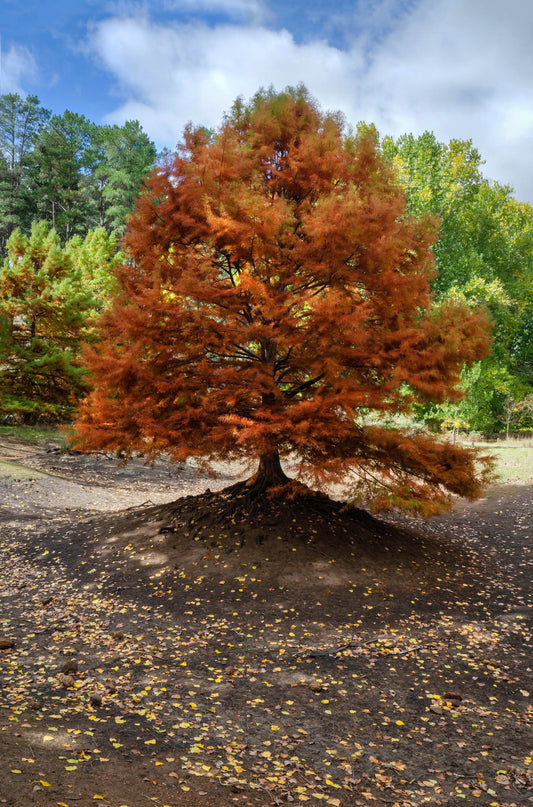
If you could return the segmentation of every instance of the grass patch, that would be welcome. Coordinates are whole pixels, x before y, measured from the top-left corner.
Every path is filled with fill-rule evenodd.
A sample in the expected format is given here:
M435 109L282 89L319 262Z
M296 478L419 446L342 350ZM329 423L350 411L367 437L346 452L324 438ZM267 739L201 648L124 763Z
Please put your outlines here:
M37 445L43 443L52 443L60 445L66 441L58 426L42 426L20 425L0 425L0 437L7 437L24 443L28 443Z
M43 478L47 475L29 467L6 461L0 461L0 480L3 479L36 479Z
M499 484L524 483L533 483L533 438L522 439L513 438L494 442L478 442L474 444L496 458L496 471Z

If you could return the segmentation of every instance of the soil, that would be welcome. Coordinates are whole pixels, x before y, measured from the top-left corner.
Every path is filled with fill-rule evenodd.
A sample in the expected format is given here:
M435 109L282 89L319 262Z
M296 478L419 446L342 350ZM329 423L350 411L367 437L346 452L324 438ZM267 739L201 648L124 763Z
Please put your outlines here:
M459 503L451 513L423 523L398 517L381 520L320 495L301 495L284 504L267 499L251 515L243 509L243 488L226 491L245 476L242 468L221 466L215 481L190 464L172 468L162 461L146 467L139 460L122 467L107 456L67 454L53 444L37 447L1 437L0 490L0 804L81 807L101 803L110 807L264 805L441 805L470 804L515 807L532 803L531 696L533 692L529 595L531 579L532 486L499 487L474 504Z

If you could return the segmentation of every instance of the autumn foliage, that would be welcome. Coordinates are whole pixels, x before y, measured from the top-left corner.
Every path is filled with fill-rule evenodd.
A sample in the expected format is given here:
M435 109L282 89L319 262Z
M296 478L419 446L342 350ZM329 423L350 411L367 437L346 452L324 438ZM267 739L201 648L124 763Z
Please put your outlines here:
M78 443L84 447L142 453L149 458L167 451L176 462L195 456L204 460L251 459L257 469L252 485L256 491L288 483L279 460L290 457L293 473L314 484L344 482L357 498L376 507L390 505L430 511L446 503L449 492L475 498L487 477L488 463L477 460L475 452L395 425L417 402L460 398L460 369L486 355L487 321L456 303L433 307L429 284L434 272L431 245L438 226L433 219L408 216L403 195L370 130L345 138L340 116L322 113L302 89L259 94L247 106L238 102L215 135L189 128L177 153L155 171L130 220L125 243L131 259L118 271L120 293L101 323L99 345L86 354L95 389L80 409L76 425Z

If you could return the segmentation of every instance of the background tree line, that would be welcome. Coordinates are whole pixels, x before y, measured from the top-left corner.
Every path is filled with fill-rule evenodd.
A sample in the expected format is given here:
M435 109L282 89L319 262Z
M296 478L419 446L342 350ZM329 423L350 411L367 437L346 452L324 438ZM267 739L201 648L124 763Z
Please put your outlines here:
M57 116L41 106L36 96L21 97L16 94L0 95L0 255L5 256L9 237L16 226L29 233L33 221L43 220L50 223L63 242L77 234L84 236L91 228L102 227L118 236L123 234L126 216L132 208L143 178L150 170L156 158L156 148L137 121L128 121L122 126L97 125L83 116L69 111Z
M110 299L113 282L113 267L125 260L119 249L128 215L148 173L157 161L156 148L136 120L120 126L100 126L69 110L58 116L43 108L35 96L0 95L0 417L65 418L86 385L79 364L80 344L91 339L91 324ZM429 426L459 426L484 433L513 431L533 427L533 208L514 199L511 188L489 181L483 174L481 157L470 141L439 142L431 132L419 136L384 137L379 141L382 154L391 161L407 194L409 213L439 217L439 236L434 246L437 272L433 283L436 307L457 296L473 308L485 306L492 321L492 354L464 373L465 397L460 404L419 407L417 416Z
M409 133L397 139L383 138L382 150L394 163L400 181L407 191L409 211L416 214L436 214L440 220L439 236L434 245L437 270L434 285L436 305L452 297L460 297L472 307L482 306L488 311L492 326L491 355L464 373L465 398L459 404L420 409L418 415L429 424L449 423L483 433L506 432L533 427L533 210L530 204L518 202L513 196L511 187L487 180L482 173L483 160L471 141L451 140L449 144L439 143L433 134L427 132L417 138Z

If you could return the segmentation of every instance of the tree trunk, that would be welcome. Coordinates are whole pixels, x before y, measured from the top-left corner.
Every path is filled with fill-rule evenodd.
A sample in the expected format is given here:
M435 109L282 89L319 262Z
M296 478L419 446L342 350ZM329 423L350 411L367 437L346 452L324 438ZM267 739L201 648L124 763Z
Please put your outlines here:
M268 488L273 485L283 484L289 481L282 468L278 451L277 450L271 454L261 455L259 461L259 465L256 473L256 477L266 480Z
M281 466L279 454L277 449L271 453L261 455L259 459L259 464L256 472L248 483L250 495L259 495L265 492L269 488L276 487L288 483L290 480L284 472Z

